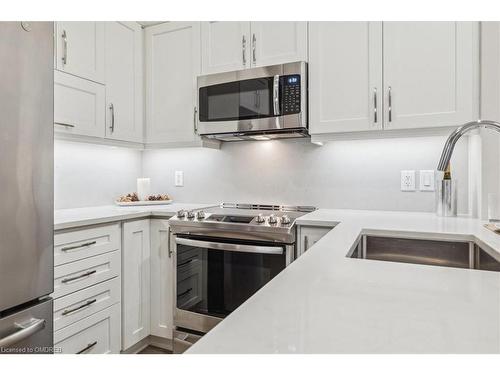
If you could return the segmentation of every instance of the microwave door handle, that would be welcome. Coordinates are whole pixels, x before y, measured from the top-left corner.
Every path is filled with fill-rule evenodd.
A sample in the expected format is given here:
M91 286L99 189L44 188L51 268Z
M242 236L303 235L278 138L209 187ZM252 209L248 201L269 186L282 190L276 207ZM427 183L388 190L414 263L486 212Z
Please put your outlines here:
M176 238L176 244L181 245L190 246L218 250L227 251L242 252L260 254L283 255L283 248L274 246L258 246L238 244L220 243L205 241L195 240L183 238Z
M280 115L279 104L279 85L280 77L279 75L275 75L273 81L273 113L276 117Z

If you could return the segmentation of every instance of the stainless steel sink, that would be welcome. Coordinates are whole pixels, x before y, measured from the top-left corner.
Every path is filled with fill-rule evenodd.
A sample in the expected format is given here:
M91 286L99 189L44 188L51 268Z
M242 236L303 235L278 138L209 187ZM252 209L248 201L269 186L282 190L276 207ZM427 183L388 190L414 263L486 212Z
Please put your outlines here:
M385 261L449 267L463 268L492 271L500 272L500 262L478 246L475 242L430 240L392 237L369 235L363 235L357 247L347 255L348 257L355 258Z

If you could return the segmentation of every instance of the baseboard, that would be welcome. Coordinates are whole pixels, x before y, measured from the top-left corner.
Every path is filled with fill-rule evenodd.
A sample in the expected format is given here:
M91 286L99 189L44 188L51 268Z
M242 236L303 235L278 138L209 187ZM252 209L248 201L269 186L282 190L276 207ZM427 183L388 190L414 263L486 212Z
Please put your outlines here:
M172 339L164 338L150 335L127 349L121 352L121 354L137 354L150 345L158 347L166 350L173 351Z

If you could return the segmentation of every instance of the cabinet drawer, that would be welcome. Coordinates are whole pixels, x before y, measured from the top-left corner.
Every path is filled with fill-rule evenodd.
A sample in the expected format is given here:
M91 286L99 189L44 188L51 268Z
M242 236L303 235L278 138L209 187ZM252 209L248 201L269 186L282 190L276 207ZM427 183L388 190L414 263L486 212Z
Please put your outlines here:
M120 302L120 278L118 277L111 280L106 281L55 300L54 303L54 332L87 317L110 306Z
M87 136L104 137L105 133L105 86L88 80L77 77L58 71L54 71L54 119L55 131L59 133L70 134L74 134Z
M56 233L54 237L54 265L56 266L112 251L120 249L121 237L120 224L109 225L59 233Z
M63 265L54 268L54 292L51 296L55 299L85 288L110 279L119 275L121 266L121 257L120 251L114 251Z
M66 327L54 333L54 352L64 354L104 354L111 353L118 354L120 351L120 305L119 303L100 311L80 321Z

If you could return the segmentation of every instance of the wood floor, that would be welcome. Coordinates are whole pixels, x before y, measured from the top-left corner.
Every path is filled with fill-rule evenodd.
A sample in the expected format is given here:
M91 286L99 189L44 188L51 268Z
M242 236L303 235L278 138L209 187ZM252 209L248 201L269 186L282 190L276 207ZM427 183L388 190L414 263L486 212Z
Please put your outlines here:
M172 352L168 350L154 346L149 345L137 354L172 354Z

